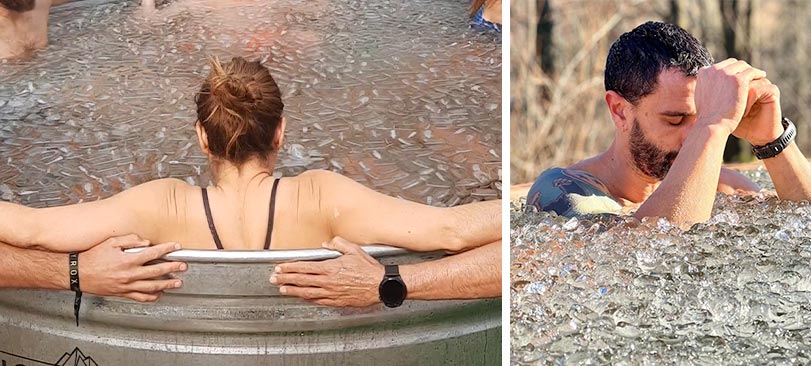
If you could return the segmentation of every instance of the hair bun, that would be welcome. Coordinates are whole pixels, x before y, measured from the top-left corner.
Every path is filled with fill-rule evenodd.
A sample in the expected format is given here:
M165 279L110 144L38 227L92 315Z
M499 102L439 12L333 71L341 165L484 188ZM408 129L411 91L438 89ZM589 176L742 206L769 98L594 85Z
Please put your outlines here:
M279 147L274 145L274 137L281 122L284 105L281 99L281 92L267 69L258 62L249 62L240 57L233 58L231 62L223 64L215 56L209 59L211 71L195 98L198 119L208 135L209 149L213 155L238 164L252 157L267 158L268 154Z
M233 76L233 75L224 74L222 75L217 75L212 79L211 92L219 101L225 105L233 108L239 105L252 105L261 99L261 92L254 82Z

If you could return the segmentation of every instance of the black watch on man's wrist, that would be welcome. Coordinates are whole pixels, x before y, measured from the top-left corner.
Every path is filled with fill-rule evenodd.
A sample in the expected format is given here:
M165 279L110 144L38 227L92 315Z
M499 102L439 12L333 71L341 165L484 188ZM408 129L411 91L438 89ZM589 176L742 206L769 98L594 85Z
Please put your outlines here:
M390 308L400 307L407 296L407 288L399 273L399 267L396 265L386 265L384 277L379 286L379 294L381 302L386 306Z
M760 160L774 157L781 153L793 140L796 135L796 128L792 122L784 116L781 121L784 128L784 132L779 138L768 144L760 146L753 146L752 150L755 156Z

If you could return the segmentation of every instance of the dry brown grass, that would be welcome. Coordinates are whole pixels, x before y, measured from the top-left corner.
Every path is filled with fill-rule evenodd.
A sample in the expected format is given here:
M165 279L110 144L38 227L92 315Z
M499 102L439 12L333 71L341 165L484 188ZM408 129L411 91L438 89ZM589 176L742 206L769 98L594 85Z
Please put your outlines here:
M543 169L567 165L598 153L609 145L613 137L614 129L604 105L603 73L607 52L611 44L619 35L648 20L663 20L670 12L670 1L604 0L516 0L511 2L511 127L511 180L512 184L532 181ZM811 103L811 62L809 52L811 48L811 33L803 31L811 19L811 1L743 1L745 6L753 6L752 36L742 41L751 45L753 50L750 63L767 71L770 79L781 88L783 113L797 123L799 144L807 154L811 149ZM692 0L678 0L680 5L679 25L691 32L705 44L717 60L727 58L722 46L721 13L718 1ZM540 7L544 1L551 1L553 18L555 25L553 36L555 72L551 75L541 70L536 50L536 29Z

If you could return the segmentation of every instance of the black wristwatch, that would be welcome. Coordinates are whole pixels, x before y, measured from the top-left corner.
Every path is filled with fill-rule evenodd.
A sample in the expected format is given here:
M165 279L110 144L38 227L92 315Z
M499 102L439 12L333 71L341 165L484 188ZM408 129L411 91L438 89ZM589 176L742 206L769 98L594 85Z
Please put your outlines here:
M403 281L399 273L399 267L396 265L386 265L384 277L379 286L379 296L382 303L389 308L400 307L407 296L407 286Z
M753 146L752 150L755 156L760 160L774 157L781 153L791 142L796 137L796 128L792 122L784 116L781 121L784 128L783 134L776 140L768 144L760 146Z

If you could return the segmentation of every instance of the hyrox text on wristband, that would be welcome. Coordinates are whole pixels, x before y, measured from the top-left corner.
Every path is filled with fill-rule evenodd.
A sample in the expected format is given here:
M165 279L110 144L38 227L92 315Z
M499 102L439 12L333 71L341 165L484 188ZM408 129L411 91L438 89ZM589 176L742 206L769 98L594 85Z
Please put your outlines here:
M74 308L74 313L76 321L76 325L79 326L79 309L80 311L82 293L80 287L79 275L78 256L78 252L69 253L69 265L70 287L71 291L75 291Z

